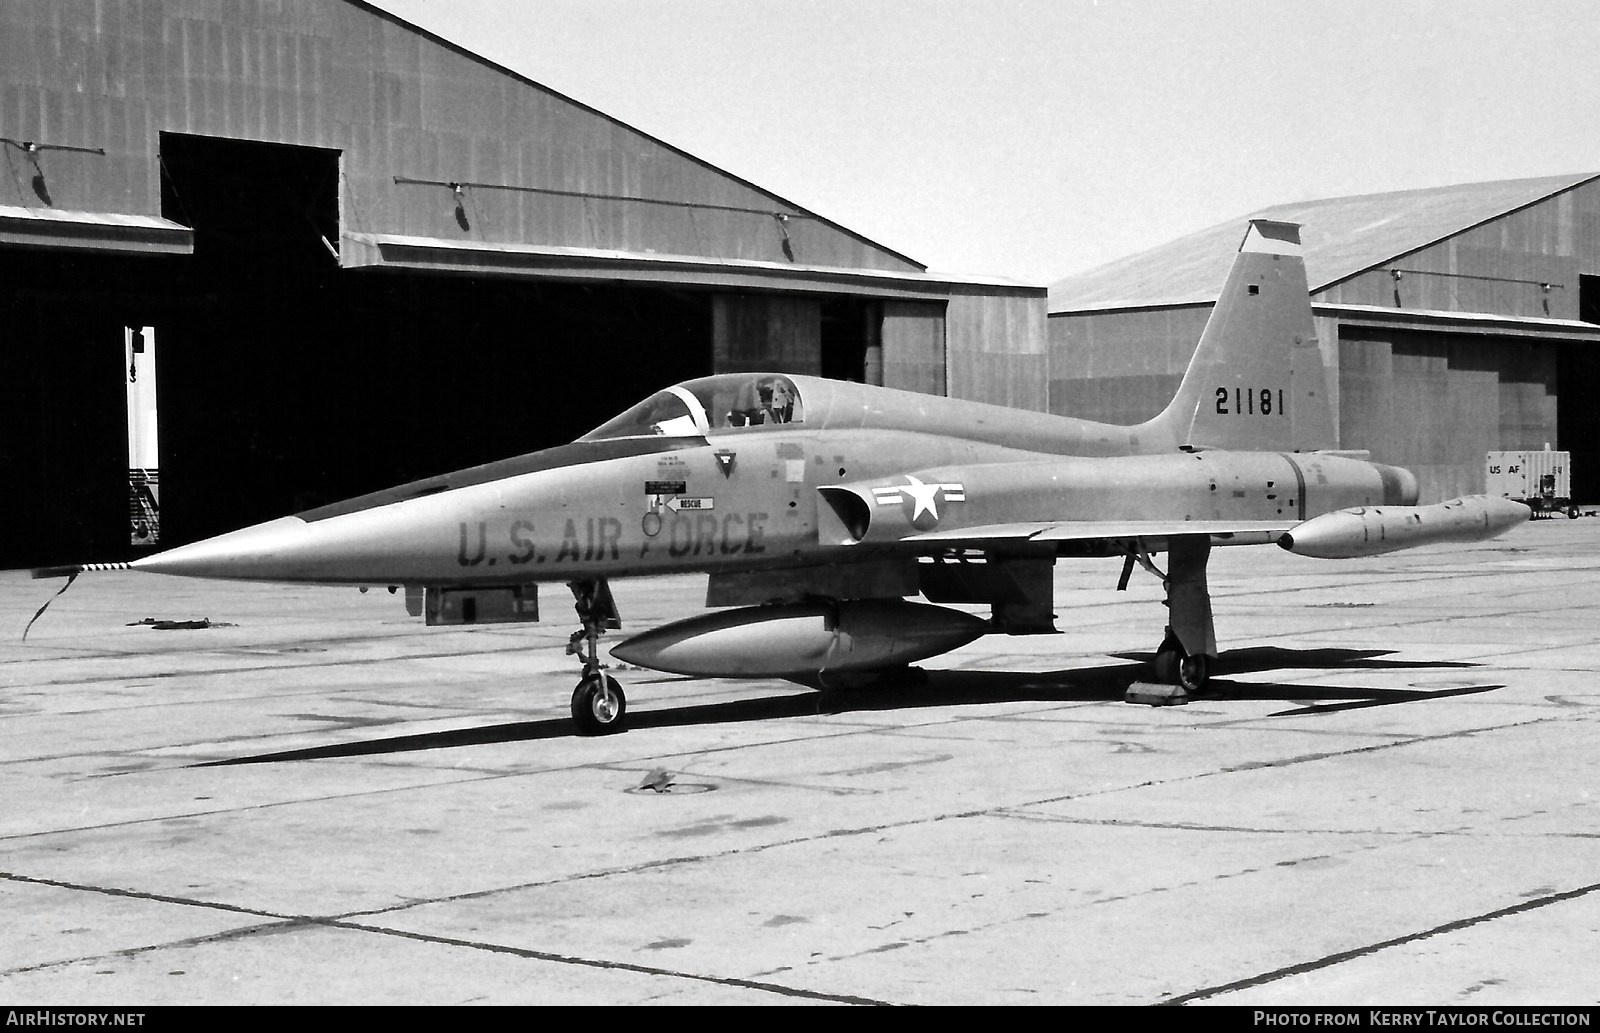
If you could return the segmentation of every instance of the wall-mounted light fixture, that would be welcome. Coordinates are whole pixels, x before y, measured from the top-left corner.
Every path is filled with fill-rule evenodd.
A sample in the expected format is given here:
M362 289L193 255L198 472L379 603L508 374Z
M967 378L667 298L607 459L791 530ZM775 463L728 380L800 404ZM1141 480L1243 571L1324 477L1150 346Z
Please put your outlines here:
M699 211L710 211L765 216L776 219L780 228L784 253L792 262L795 258L785 225L792 219L814 219L819 218L809 213L796 211L776 211L772 209L666 199L504 184L458 181L442 181L418 179L404 176L393 176L393 182L398 185L444 186L450 189L456 200L458 224L467 229L464 196L466 188L477 190L499 190L540 195L660 206Z
M792 262L795 258L791 241L787 231L788 214L776 212L772 215L777 223L782 236L781 247L786 258Z
M46 206L54 206L54 201L50 194L43 170L39 160L41 152L49 150L83 153L105 156L105 149L71 145L51 144L28 140L18 140L10 138L0 137L0 143L20 149L32 164L35 172L31 180L31 185L36 195Z
M1540 290L1545 313L1549 315L1549 295L1553 289L1565 289L1565 284L1546 281L1475 274L1413 269L1389 269L1384 271L1388 272L1395 285L1394 295L1397 308L1401 305L1399 285L1404 275L1415 275L1449 279L1508 284L1537 286Z

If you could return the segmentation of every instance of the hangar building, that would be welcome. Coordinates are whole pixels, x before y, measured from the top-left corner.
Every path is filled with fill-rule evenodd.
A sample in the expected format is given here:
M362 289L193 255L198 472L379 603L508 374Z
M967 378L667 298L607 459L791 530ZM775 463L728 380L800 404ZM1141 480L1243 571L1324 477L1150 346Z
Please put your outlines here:
M912 259L359 0L0 0L0 344L5 366L0 453L12 487L0 539L0 567L127 557L153 538L167 546L358 493L567 441L667 383L713 372L763 368L818 374L1044 410L1047 406L1044 289L995 279L937 275Z
M1370 450L1375 459L1408 467L1418 474L1424 503L1484 490L1485 451L1553 448L1571 452L1573 496L1584 503L1600 499L1600 412L1593 403L1600 380L1600 175L1586 174L1407 191L1279 205L1250 216L1300 223L1316 325L1341 448ZM1249 217L1243 217L1053 284L1049 294L1050 407L1053 412L1123 423L1140 421L1158 412L1172 395L1218 294Z

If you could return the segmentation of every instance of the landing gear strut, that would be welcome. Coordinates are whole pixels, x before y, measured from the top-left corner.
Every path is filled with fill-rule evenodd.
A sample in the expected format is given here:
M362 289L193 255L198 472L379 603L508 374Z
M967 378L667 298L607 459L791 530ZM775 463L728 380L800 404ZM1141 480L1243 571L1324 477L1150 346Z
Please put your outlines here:
M604 735L623 731L625 727L626 699L619 682L603 673L598 656L598 640L605 630L620 628L620 621L607 582L603 580L569 582L581 627L569 640L566 653L579 656L583 672L573 694L571 704L572 715L580 735Z
M1209 675L1209 659L1217 653L1206 569L1210 548L1209 535L1183 535L1170 538L1168 543L1169 569L1164 574L1152 564L1143 542L1137 542L1129 549L1119 589L1125 587L1135 561L1163 580L1170 621L1154 661L1154 674L1157 682L1177 686L1186 692L1197 692L1205 686Z

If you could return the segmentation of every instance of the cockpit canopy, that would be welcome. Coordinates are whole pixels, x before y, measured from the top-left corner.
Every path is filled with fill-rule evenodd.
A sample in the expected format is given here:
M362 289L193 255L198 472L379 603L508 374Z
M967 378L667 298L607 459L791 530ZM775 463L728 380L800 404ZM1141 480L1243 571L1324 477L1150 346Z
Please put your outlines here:
M803 422L803 407L799 392L790 377L774 374L722 374L674 385L655 394L578 439L584 441L643 436L703 436L713 430L766 427Z

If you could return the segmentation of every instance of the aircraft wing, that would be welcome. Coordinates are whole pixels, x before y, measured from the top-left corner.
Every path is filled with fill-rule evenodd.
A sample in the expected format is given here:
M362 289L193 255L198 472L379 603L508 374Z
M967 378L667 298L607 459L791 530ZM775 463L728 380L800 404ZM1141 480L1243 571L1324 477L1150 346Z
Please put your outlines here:
M1261 521L1243 520L1170 520L1034 521L973 526L913 534L900 539L905 544L940 546L980 546L993 543L1096 541L1206 534L1218 545L1269 544L1299 522L1294 520Z

